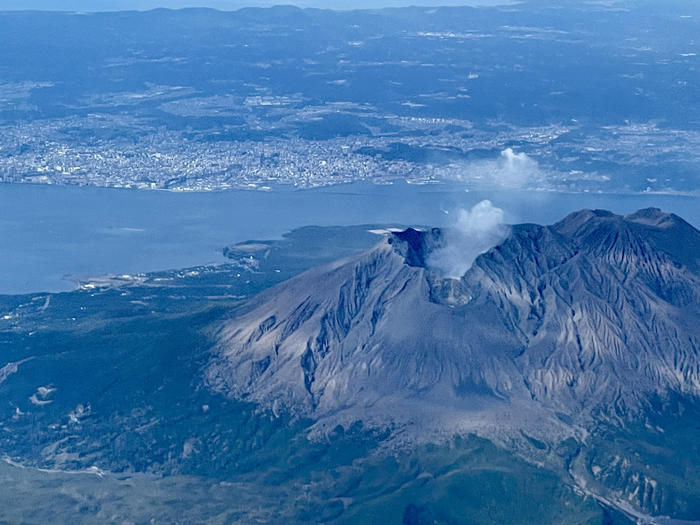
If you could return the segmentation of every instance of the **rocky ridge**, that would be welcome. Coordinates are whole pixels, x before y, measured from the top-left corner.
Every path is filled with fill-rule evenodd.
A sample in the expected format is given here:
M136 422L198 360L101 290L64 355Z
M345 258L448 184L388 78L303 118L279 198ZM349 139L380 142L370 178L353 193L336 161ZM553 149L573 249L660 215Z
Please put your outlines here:
M245 314L220 326L216 355L206 373L210 386L231 396L254 401L275 411L289 409L330 425L359 420L372 425L398 425L413 429L413 436L469 431L503 441L524 432L546 442L559 442L572 436L582 439L600 418L619 422L635 418L654 398L672 395L700 396L700 274L700 232L677 216L650 208L623 217L601 210L581 210L550 226L527 224L513 226L507 240L480 256L460 280L443 278L425 266L429 253L446 241L440 230L408 230L388 235L371 250L302 274L257 296Z

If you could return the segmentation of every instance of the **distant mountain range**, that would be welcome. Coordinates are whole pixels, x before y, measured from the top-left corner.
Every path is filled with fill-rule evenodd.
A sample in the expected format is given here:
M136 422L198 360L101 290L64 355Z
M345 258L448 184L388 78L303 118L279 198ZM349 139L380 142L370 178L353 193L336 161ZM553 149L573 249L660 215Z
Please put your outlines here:
M700 107L696 102L696 37L700 32L700 11L696 3L684 1L556 2L534 0L490 7L456 6L454 2L418 2L421 6L381 9L408 1L361 2L308 0L306 9L287 5L243 8L236 0L163 0L170 7L201 4L222 8L152 9L159 1L112 0L0 1L0 135L0 178L2 182L197 191L284 187L313 187L363 181L458 182L475 191L526 189L609 195L635 193L698 196L700 155Z
M302 7L308 7L328 9L374 9L416 5L416 3L405 0L386 0L379 2L340 0L325 2L310 0L305 0L294 2L276 2L272 0L163 0L140 1L132 0L76 0L56 2L41 0L7 0L0 8L1 10L83 11L87 12L102 11L142 10L160 8L178 9L198 7L225 10L233 10L248 7L271 7L284 4ZM433 0L426 0L417 4L424 6L437 6L460 5L483 6L504 5L512 2L493 0L472 0L468 1L444 0L437 2Z
M247 312L219 327L217 356L207 369L208 384L229 396L262 404L277 413L290 412L314 418L316 432L359 421L370 426L393 429L397 446L458 434L477 433L534 461L570 461L561 452L562 444L573 441L591 447L600 428L624 432L642 422L671 413L670 400L693 404L700 398L700 232L677 216L650 207L625 217L601 210L575 212L553 226L516 225L506 240L480 257L461 279L445 279L425 266L429 254L447 241L439 229L390 233L373 249L303 274L264 292L250 302ZM639 485L611 496L644 511L659 511L670 494L652 478L642 481L664 495L642 498ZM569 463L570 473L585 490L587 484ZM674 470L671 459L657 469ZM594 476L605 468L601 466L592 469Z

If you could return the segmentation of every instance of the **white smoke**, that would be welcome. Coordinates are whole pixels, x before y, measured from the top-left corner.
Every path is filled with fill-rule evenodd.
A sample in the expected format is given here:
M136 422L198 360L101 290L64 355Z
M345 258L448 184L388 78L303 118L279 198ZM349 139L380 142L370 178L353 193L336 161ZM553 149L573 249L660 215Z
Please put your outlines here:
M496 159L472 162L460 167L460 172L456 179L503 189L521 189L534 185L540 186L546 183L545 176L537 161L523 152L519 153L514 152L512 148L505 148Z
M472 265L477 256L484 253L504 240L509 232L509 228L504 222L504 210L494 206L489 200L483 200L475 205L471 210L458 209L454 226L445 232L445 245L431 253L428 258L428 267L447 278L458 279L462 277Z
M526 153L516 153L510 148L505 148L501 153L496 165L496 169L493 174L494 181L505 187L520 188L532 181L540 178L541 173L537 161L531 158Z

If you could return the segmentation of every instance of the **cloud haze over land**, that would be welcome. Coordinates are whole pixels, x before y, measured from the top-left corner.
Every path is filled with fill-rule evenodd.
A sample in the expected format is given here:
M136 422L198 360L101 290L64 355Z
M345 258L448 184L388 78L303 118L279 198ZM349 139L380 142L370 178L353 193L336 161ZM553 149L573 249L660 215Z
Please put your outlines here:
M445 246L434 251L429 257L428 266L446 278L459 279L469 270L477 256L489 250L504 240L511 230L505 223L503 209L494 206L489 200L483 200L469 209L459 208L453 212L455 218L450 228L445 231ZM523 153L517 153L511 148L505 148L496 159L483 160L470 163L464 166L457 178L465 182L498 189L521 190L546 187L546 179L536 160Z
M529 187L541 186L545 185L545 176L537 161L524 153L517 153L511 148L505 148L496 159L482 160L469 163L463 167L456 179L468 182L472 182L501 189L523 189Z
M458 279L462 277L471 266L478 255L484 253L504 240L509 232L509 228L504 222L504 210L494 206L489 200L483 200L469 210L459 209L456 213L455 224L445 232L445 246L436 250L429 256L428 265L431 269L448 278Z

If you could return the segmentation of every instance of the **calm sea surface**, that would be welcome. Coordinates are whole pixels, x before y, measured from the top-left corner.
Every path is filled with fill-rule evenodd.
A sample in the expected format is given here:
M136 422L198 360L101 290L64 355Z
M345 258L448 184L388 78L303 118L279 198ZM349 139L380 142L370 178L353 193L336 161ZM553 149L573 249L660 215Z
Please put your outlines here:
M620 213L627 213L643 207L655 206L678 214L696 226L700 226L700 198L648 195L612 195L500 192L467 192L455 185L410 185L403 183L385 186L361 183L310 190L234 191L211 193L181 193L74 187L0 184L0 294L69 290L74 286L66 277L81 277L111 273L134 273L222 262L221 248L231 243L251 239L277 238L291 229L306 225L340 225L390 223L444 226L449 224L452 211L460 207L468 207L485 198L504 209L509 222L553 223L571 211L583 208L604 208Z

